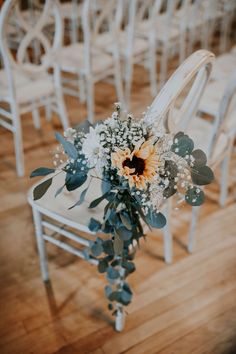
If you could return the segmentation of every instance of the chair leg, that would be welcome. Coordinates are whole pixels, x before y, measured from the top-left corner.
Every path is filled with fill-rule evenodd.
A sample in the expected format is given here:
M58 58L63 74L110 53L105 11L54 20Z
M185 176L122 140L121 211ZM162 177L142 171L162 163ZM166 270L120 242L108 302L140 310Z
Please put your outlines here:
M130 108L130 101L132 85L133 69L133 65L132 58L127 58L129 57L125 58L125 78L124 76L125 84L125 95L126 109L129 110Z
M63 129L66 130L69 126L68 116L67 113L64 100L62 89L61 75L60 68L56 65L54 68L54 74L56 94L56 101L60 117L62 125L63 125Z
M47 281L49 280L49 276L47 263L47 259L45 246L45 242L43 238L42 218L41 214L36 208L32 208L35 227L36 236L37 244L39 255L41 272L43 280L43 281Z
M220 191L220 206L223 207L225 206L226 201L227 197L228 183L228 174L229 170L230 154L226 155L221 165L221 172Z
M50 98L48 98L45 103L45 111L46 121L50 121L51 119L51 115L52 111L51 106L51 102Z
M84 81L84 76L82 74L78 74L78 78L79 94L79 98L82 103L84 103L86 100L85 86Z
M158 91L157 84L156 64L156 50L155 39L153 40L149 40L149 70L151 89L151 93L152 97L154 97L156 96Z
M17 176L21 177L24 176L24 155L23 151L22 134L22 130L21 126L20 117L16 106L15 105L11 105L11 109L13 117L13 124L14 128L13 132L14 136L14 147L15 151L16 167Z
M192 218L191 222L190 231L188 237L188 251L189 253L193 253L195 247L196 241L196 236L195 238L196 231L196 227L198 219L200 208L201 207L192 207Z
M115 327L116 331L120 332L123 331L125 323L125 316L122 306L120 305L118 309L117 307L117 312L115 322Z
M121 102L122 106L125 107L125 102L126 104L124 97L122 82L122 72L121 70L119 58L117 53L115 53L114 64L114 76L116 89L117 95L119 102Z
M161 57L161 61L160 66L161 64L160 73L160 86L161 88L164 84L166 80L167 72L167 66L168 54L168 50L165 44L163 44L162 52Z
M38 130L41 128L40 118L39 111L36 107L33 106L32 111L32 115L35 128Z
M171 204L171 200L168 200L166 204L166 208L164 212L165 215L167 220L166 226L163 228L164 244L164 257L165 261L167 264L171 264L173 260L173 242L170 224L171 216L171 210L172 206Z
M86 95L87 107L88 121L93 124L94 122L94 83L92 77L88 76L85 78L86 82Z

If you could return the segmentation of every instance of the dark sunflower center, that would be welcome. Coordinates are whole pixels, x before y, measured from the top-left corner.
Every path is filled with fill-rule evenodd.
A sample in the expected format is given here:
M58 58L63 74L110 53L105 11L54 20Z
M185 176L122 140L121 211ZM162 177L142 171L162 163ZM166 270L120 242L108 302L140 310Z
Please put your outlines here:
M129 167L131 169L135 169L135 171L130 175L142 175L144 171L145 165L145 161L142 159L135 156L131 159L133 160L127 159L123 162L123 167Z

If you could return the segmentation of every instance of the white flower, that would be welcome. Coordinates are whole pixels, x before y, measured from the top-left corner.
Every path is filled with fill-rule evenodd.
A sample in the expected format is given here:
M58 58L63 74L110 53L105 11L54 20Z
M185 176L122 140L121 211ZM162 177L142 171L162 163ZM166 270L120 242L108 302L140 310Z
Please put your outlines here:
M76 130L72 128L67 128L65 132L64 131L64 136L66 139L68 141L72 143L73 143L76 136Z
M98 130L100 130L96 127L97 128L90 127L90 129L89 133L85 135L85 139L82 146L82 151L86 158L87 158L89 167L93 167L97 164L99 159L101 159L103 155L101 143L100 145L100 135L98 134Z

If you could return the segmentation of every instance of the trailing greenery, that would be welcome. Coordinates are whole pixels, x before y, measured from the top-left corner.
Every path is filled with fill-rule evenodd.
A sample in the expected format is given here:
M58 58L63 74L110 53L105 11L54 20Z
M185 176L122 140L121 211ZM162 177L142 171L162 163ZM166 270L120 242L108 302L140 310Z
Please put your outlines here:
M111 118L94 126L84 125L83 129L69 129L64 133L65 137L57 133L56 137L67 156L66 163L57 169L39 168L32 172L31 177L48 175L54 173L50 178L37 185L34 190L34 200L38 200L45 194L52 183L55 173L65 172L65 183L55 192L55 197L62 193L64 188L71 192L81 187L86 183L86 187L81 189L79 200L69 209L82 205L86 200L91 180L96 177L100 180L101 196L89 202L88 209L103 208L104 212L102 220L91 217L88 227L92 234L102 233L103 237L95 237L88 248L84 250L84 254L87 259L93 258L98 260L98 271L105 274L109 285L105 286L105 294L109 301L108 308L114 312L121 311L122 305L127 306L132 300L132 291L127 281L127 277L135 271L134 255L141 238L145 237L143 226L146 224L149 228L163 228L167 222L165 215L161 212L162 206L166 200L174 195L179 198L183 196L187 203L194 207L199 206L204 202L205 197L201 186L211 183L214 178L213 172L207 165L207 159L205 153L198 149L194 149L194 141L181 131L174 135L157 132L148 126L144 120L136 121L130 116L121 111L118 103L116 109Z

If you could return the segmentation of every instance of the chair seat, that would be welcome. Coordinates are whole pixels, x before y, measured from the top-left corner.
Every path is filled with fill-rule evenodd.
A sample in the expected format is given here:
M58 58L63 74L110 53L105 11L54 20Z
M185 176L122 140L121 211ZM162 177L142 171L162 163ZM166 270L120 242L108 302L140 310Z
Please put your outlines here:
M156 24L156 37L157 41L165 42L165 41L169 40L173 40L177 38L180 34L180 28L176 22L175 19L168 27L167 22L166 15L162 15L158 17ZM137 30L136 32L138 36L145 38L147 38L149 34L152 24L151 20L144 20L137 25Z
M96 40L96 46L99 48L103 48L106 52L110 54L113 52L113 47L112 49L113 43L113 39L111 35L112 34L106 33L104 34L99 35L99 36ZM141 38L135 37L132 44L133 46L132 55L137 56L145 52L146 53L148 49L149 46L147 40L143 38ZM127 37L127 33L125 32L120 31L118 39L119 43L119 51L122 56L126 56L127 42L128 38Z
M191 123L187 131L189 135L193 140L195 144L195 148L197 149L201 149L206 153L207 153L213 132L213 127L212 123L206 120L199 117L195 117L191 122ZM210 164L213 165L217 164L217 162L222 160L222 157L227 148L228 140L228 136L224 133L222 132L219 137L217 142L216 147L214 150L214 153L211 159Z
M49 96L54 93L54 89L53 80L51 76L45 73L40 74L33 77L28 75L21 71L14 70L13 73L14 81L15 85L17 102L20 104L28 103L28 102L36 100ZM5 71L1 69L0 74L0 99L3 101L8 101L9 93L7 83L7 76Z
M91 183L84 202L81 206L77 206L69 210L69 208L79 200L81 192L88 186L87 182L81 187L76 190L69 192L64 188L62 193L55 197L56 192L65 182L65 173L63 172L53 178L52 184L47 192L40 200L34 201L33 198L33 190L36 185L42 182L42 180L31 188L28 194L28 200L31 205L39 208L41 212L48 216L50 216L59 221L77 229L86 232L91 233L88 227L91 216L96 219L102 221L105 202L100 204L95 209L89 209L88 207L91 202L102 195L100 179L94 178ZM47 176L45 180L49 178L51 176Z
M62 47L56 54L56 59L61 67L61 69L67 72L72 73L84 72L85 70L84 51L84 47L82 43L75 43L68 46ZM97 74L107 70L113 66L113 60L112 56L94 47L91 59L92 73Z

